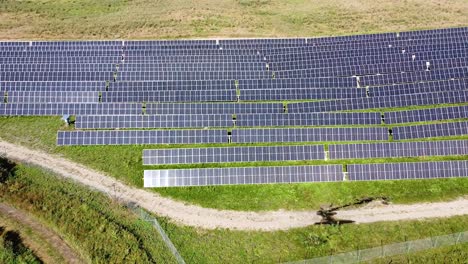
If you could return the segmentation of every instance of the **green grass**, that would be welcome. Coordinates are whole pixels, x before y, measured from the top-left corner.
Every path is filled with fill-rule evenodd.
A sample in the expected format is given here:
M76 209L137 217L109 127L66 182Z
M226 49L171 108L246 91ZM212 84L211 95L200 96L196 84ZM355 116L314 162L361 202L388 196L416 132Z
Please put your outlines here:
M123 0L105 0L101 1L81 0L77 1L67 0L31 0L27 1L12 0L0 2L0 39L66 39L167 38L171 39L180 38L251 37L287 37L336 35L398 31L464 26L468 25L468 3L463 0L427 0L406 1L397 4L381 0L377 1L365 0L338 1L262 0L203 0L191 2L180 0L164 0L156 2L148 0L127 1Z
M377 264L400 263L465 263L468 258L468 243L450 246L427 250L416 253L409 254L390 257L378 259L371 262Z
M268 232L248 232L221 230L208 231L198 230L188 227L179 227L169 223L165 220L161 220L162 224L169 236L180 252L189 263L277 263L289 261L294 261L369 248L383 245L464 231L468 225L468 216L462 216L443 219L437 219L429 221L415 221L385 222L370 224L334 226L313 226L286 231ZM432 256L434 260L446 260L450 254L442 255L434 251L434 255L428 252L426 256Z
M8 178L6 182L0 185L1 200L28 211L37 218L43 219L77 249L81 254L94 263L130 262L149 263L144 259L151 254L153 260L162 263L168 263L173 260L162 244L156 231L148 224L139 220L127 209L115 203L106 196L67 180L58 178L51 174L35 167L20 164L13 175ZM177 225L165 218L158 218L162 226L187 263L272 263L305 259L378 246L382 244L387 244L464 231L468 229L468 215L427 221L406 221L369 224L336 226L313 226L276 232L240 231L221 229L207 230ZM436 252L434 259L447 259Z
M133 263L173 263L174 259L167 249L160 236L150 224L139 219L125 208L113 201L103 194L89 190L85 187L76 185L70 181L61 180L37 168L19 165L12 174L0 183L0 201L4 201L30 213L44 222L58 233L86 260L93 263L116 263L120 262Z
M11 218L7 215L0 215L0 231L3 227L4 230L14 230L14 232L18 233L21 239L21 243L25 245L32 253L35 257L46 263L52 262L57 263L61 263L66 262L64 258L56 248L54 248L46 238L35 230L32 227L19 222L15 219ZM8 261L2 262L0 256L0 263L8 263ZM0 245L5 244L0 241Z
M34 264L38 264L42 263L40 259L28 248L21 242L21 238L19 234L14 230L8 230L0 225L0 263L19 264L25 263ZM19 237L19 241L15 239Z
M224 209L261 211L262 210L291 209L317 209L320 204L327 203L339 204L349 202L364 196L388 196L394 203L409 203L425 201L437 201L448 200L468 194L468 179L464 178L456 179L410 180L403 181L353 182L309 184L246 185L242 186L217 186L177 188L148 189L169 197L207 207ZM64 128L58 117L5 117L0 119L0 137L8 141L43 150L60 155L104 172L128 184L142 187L143 169L160 168L183 168L235 166L294 165L343 164L360 163L423 161L432 161L452 159L468 159L466 156L442 157L400 158L393 159L306 161L282 162L184 165L160 166L142 166L142 150L146 148L173 147L185 147L183 146L144 146L140 145L124 146L88 146L56 147L56 131Z

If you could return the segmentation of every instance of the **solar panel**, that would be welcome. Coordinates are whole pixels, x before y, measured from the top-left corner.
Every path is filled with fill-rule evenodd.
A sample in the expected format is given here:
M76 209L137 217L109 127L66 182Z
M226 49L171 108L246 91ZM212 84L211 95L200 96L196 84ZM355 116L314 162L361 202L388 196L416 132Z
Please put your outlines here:
M358 98L362 98L366 97L366 89L354 89L332 88L306 88L292 89L288 88L286 89L247 89L245 90L241 89L239 98L243 101L259 101L264 100L269 101L274 100L278 101L289 100L316 100L337 99Z
M328 77L342 77L359 76L379 74L385 74L406 72L427 71L427 61L405 61L403 62L382 63L374 64L362 64L341 66L329 67L317 67L307 62L301 62L286 64L271 64L270 69L274 71L277 78L305 78ZM448 59L430 60L430 70L439 70L464 67L468 66L467 58L452 58Z
M60 91L34 92L16 91L12 91L7 93L7 99L9 103L99 103L99 92L79 91L78 92L72 91Z
M237 100L236 90L181 90L169 91L124 91L102 92L102 102L233 102Z
M322 166L294 166L272 167L254 167L232 168L216 168L194 169L160 170L145 170L144 175L144 187L164 187L187 186L224 185L259 184L282 183L324 182L334 182L343 180L342 165L324 165Z
M106 82L84 81L55 81L33 82L24 82L4 82L0 83L0 87L6 91L14 91L31 92L62 91L62 92L69 91L100 91L104 90L106 86Z
M188 114L192 115L199 114L230 114L253 113L284 113L284 107L282 103L207 103L203 104L197 103L166 103L152 104L150 103L146 105L146 113L150 115L174 115Z
M446 107L414 110L387 112L384 114L385 118L385 123L388 124L409 123L412 122L422 122L442 120L459 119L464 118L468 118L468 106L456 106L452 107Z
M122 64L119 68L120 71L125 71L129 72L134 71L141 71L145 72L152 71L162 72L167 71L222 71L262 71L266 70L266 64L263 62L245 62L241 63L225 62L211 62L189 63L180 62L178 63L163 63L150 62L146 63L128 63Z
M461 177L468 177L468 161L442 161L440 162L426 162L404 163L367 164L357 164L347 165L348 176L350 181L386 180L420 179L446 178Z
M112 72L69 72L58 71L54 72L0 72L0 80L3 81L111 81L114 77Z
M393 84L402 83L408 83L412 82L425 81L444 80L454 78L464 78L468 77L468 67L463 67L459 68L455 68L438 70L422 71L406 73L395 73L379 75L372 75L364 76L360 78L360 82L361 86L372 86Z
M221 115L162 115L158 116L144 115L122 115L118 116L112 115L77 115L75 121L75 127L78 129L106 129L129 128L197 128L220 127L233 127L234 123L231 115Z
M468 155L468 140L449 140L447 141L437 141L415 142L374 143L370 144L332 144L328 146L329 156L328 154L329 159L352 159L375 158L413 157L437 156Z
M401 95L382 97L373 97L325 101L311 102L288 103L288 113L311 112L326 112L333 111L356 110L368 109L387 108L405 107L410 106L425 105L448 104L468 102L468 90L458 91L442 92L417 94Z
M388 140L388 130L385 128L379 127L377 128L298 128L252 129L233 129L231 140L234 143L245 143L268 142L319 142L342 141Z
M113 64L121 62L121 56L97 57L39 57L0 57L0 63L4 64L5 63L15 63L19 64L36 63L111 63Z
M170 71L158 72L147 71L149 72L137 71L139 72L121 72L118 76L118 81L142 81L165 80L210 80L223 79L227 80L248 79L272 79L272 74L267 71L215 71L179 72L181 71L174 72Z
M397 62L425 61L429 61L450 58L463 58L468 57L468 51L464 49L459 50L451 50L418 52L417 55L409 53L392 54L356 57L326 58L309 58L305 56L297 56L297 58L292 58L284 54L284 58L280 58L273 60L267 60L272 67L272 69L276 69L280 67L288 67L291 65L304 64L313 65L314 68L333 67L340 67L344 65L349 66L371 64L396 63Z
M59 131L58 134L57 145L61 146L84 145L122 145L145 144L187 144L210 143L227 143L227 134L225 130L125 130L123 131L115 130L99 131Z
M394 140L399 140L419 138L423 138L444 137L464 135L468 134L468 122L454 122L452 123L446 123L423 125L405 126L397 127L393 128L392 132Z
M143 151L143 165L185 164L208 163L250 162L271 161L320 160L326 159L323 145L304 145L302 146L275 146L253 147L233 147L211 148L192 148L170 149L152 149Z
M468 79L459 79L455 80L442 80L427 82L412 83L392 85L385 86L371 87L368 88L369 96L373 97L398 95L418 93L422 93L443 92L461 90L466 90L468 86Z
M113 82L109 84L109 91L153 91L192 90L236 90L235 82L231 80L180 80L176 81L125 81Z
M86 71L107 72L112 72L116 70L116 65L111 63L99 63L101 64L93 63L78 64L72 63L50 63L32 64L28 63L26 64L4 64L0 65L0 71L7 72L20 72L24 71L31 72L39 72L68 71L81 71L88 72Z
M257 55L232 55L228 56L222 55L213 55L185 56L178 55L168 56L158 55L152 56L130 55L126 55L124 58L125 63L152 63L156 62L161 63L170 63L179 62L190 63L211 62L215 63L216 62L236 62L240 63L247 62L259 62L264 61L263 56Z
M317 79L309 78L296 78L292 79L277 79L245 80L238 80L238 87L240 90L253 89L268 89L275 90L273 89L308 88L329 88L333 87L340 88L357 88L357 83L355 78L315 78Z
M137 115L142 113L142 104L128 103L88 103L84 104L78 103L21 103L15 104L9 103L7 104L0 104L0 115L11 116L50 116L73 115Z
M289 113L287 114L284 113L280 114L236 114L236 126L241 127L273 126L320 126L343 125L377 125L381 124L381 117L380 113Z

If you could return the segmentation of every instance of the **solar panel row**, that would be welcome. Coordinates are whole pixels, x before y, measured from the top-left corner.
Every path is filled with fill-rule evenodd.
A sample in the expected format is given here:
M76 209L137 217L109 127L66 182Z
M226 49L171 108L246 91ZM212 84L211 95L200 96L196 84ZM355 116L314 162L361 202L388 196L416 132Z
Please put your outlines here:
M232 134L231 141L234 143L250 143L273 142L322 142L345 141L363 141L388 140L388 132L387 128L378 127L376 128L288 128L266 129L236 129L232 130Z
M106 87L106 82L86 81L50 81L38 82L20 81L18 82L0 82L0 89L3 89L5 91L28 91L32 92L37 91L97 91L103 91Z
M126 91L106 92L102 92L102 102L229 102L229 101L233 102L237 100L236 90L182 90L170 91L164 90L166 91Z
M195 169L161 170L145 170L144 175L144 187L164 187L187 186L221 185L244 184L258 184L281 183L325 182L334 182L343 180L342 165L324 165L322 166L295 166L273 167L254 167L232 168L217 168Z
M354 181L377 180L392 180L415 179L447 178L458 177L468 177L468 161L443 161L439 162L427 162L405 163L368 164L358 164L348 165L347 168L349 180Z
M462 155L468 155L468 140L453 140L451 141L438 141L416 142L379 143L367 144L333 144L328 146L329 154L329 159L353 159L376 158L412 157L439 156Z
M431 93L414 94L404 95L399 95L383 97L373 97L325 101L311 102L289 103L288 106L288 112L292 113L309 112L326 112L333 111L356 110L370 109L387 108L394 108L411 106L428 105L461 103L468 102L468 93L467 89L462 91L439 92Z
M233 123L232 115L228 114L222 115L221 113L216 115L162 115L158 116L142 115L133 115L109 116L97 115L99 116L90 115L76 116L75 125L76 129L107 129L130 128L198 128L229 127L233 127L234 121Z
M205 104L197 103L166 103L152 104L146 104L146 113L149 115L176 115L187 114L191 115L200 114L224 114L261 113L284 113L284 107L282 103L203 103Z
M143 151L143 165L149 165L178 164L213 163L230 162L252 162L267 161L322 160L326 158L323 145L309 145L307 146L279 146L257 147L233 147L211 148L192 148L170 149L152 149Z
M372 97L383 96L389 96L406 94L421 93L444 92L458 90L466 90L468 87L468 79L457 79L455 80L442 80L427 82L422 82L403 84L383 86L373 87L368 88L369 95Z
M195 169L155 170L145 170L144 175L144 187L165 187L219 185L246 184L287 183L320 182L334 182L343 180L343 174L341 165L326 165L322 166L295 166L273 167L217 168ZM436 178L468 177L468 161L444 161L442 162L393 163L381 164L353 164L347 166L349 179L352 181L375 180L429 179Z
M459 119L464 118L468 118L468 106L455 106L453 107L445 107L425 109L390 112L387 112L384 114L385 118L385 123L390 124L406 123L417 122L422 122L442 120Z
M215 143L227 143L227 136L225 130L128 130L124 131L114 130L106 131L58 131L57 145L62 146L66 145L70 146L75 145L123 145L146 144L182 144Z
M194 80L162 81L127 81L129 82L119 80L119 82L111 82L109 85L109 91L142 91L177 90L223 90L236 89L234 81L230 80Z
M78 129L100 129L123 128L193 128L226 127L250 127L273 126L321 126L344 125L377 125L381 123L381 118L379 113L302 113L300 114L238 114L234 120L233 115L229 114L191 115L119 115L115 116L95 115L77 115L75 121L75 127Z
M88 103L84 104L78 103L35 103L1 104L0 102L0 116L50 116L73 115L138 115L142 113L142 104L120 103Z
M67 91L65 92L61 91L55 92L53 91L41 92L12 91L7 93L7 101L10 103L99 103L99 92L91 91L77 91L79 92L71 91Z
M433 124L423 125L405 126L397 127L393 128L392 132L394 140L402 140L420 138L424 138L443 137L465 135L468 133L468 122L455 122L451 123L447 123Z

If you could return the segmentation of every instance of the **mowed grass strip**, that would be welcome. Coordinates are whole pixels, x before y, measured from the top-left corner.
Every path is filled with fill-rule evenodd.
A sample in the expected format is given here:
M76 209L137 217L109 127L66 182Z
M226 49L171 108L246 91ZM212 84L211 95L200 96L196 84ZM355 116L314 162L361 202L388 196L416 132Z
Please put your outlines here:
M165 196L207 207L223 209L260 211L265 210L290 209L317 209L322 203L331 203L338 204L350 202L357 198L365 196L386 196L396 203L409 203L427 201L440 201L453 199L468 194L468 178L455 178L453 179L415 180L393 181L322 183L259 185L219 186L149 189ZM60 129L66 129L59 117L1 117L0 122L0 138L8 141L60 155L108 174L130 185L141 187L144 169L221 167L300 165L343 164L397 162L404 162L452 160L467 160L468 156L399 158L389 159L372 159L308 161L204 164L186 165L142 166L142 153L144 149L167 147L201 147L205 145L173 145L169 146L143 145L113 146L84 146L56 147L56 132ZM467 139L468 137L457 137ZM234 146L226 144L224 146Z

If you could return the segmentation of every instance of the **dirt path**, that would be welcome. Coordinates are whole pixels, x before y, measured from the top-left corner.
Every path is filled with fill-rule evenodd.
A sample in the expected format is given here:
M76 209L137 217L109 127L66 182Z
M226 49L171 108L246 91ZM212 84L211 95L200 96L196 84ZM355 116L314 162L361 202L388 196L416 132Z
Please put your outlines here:
M23 226L31 228L31 230L49 244L53 248L69 263L85 263L74 251L73 249L66 244L61 237L52 230L46 227L42 224L24 212L4 203L0 203L0 214ZM46 261L48 254L40 245L35 245L32 243L27 243L27 241L24 241L28 246L40 256L42 260Z
M84 166L57 156L19 146L0 140L0 155L4 155L8 158L40 166L56 173L64 177L69 178L118 198L124 201L133 202L146 209L159 215L168 217L181 224L209 229L224 228L243 230L265 230L269 231L308 226L320 220L315 211L286 211L282 210L266 212L245 212L211 209L193 205L188 205L181 202L162 197L158 194L128 186L113 178L87 168ZM428 203L409 205L394 205L369 207L338 212L338 217L353 220L359 223L365 223L381 221L415 219L434 217L444 217L468 214L468 199L464 198L453 201L440 203Z

